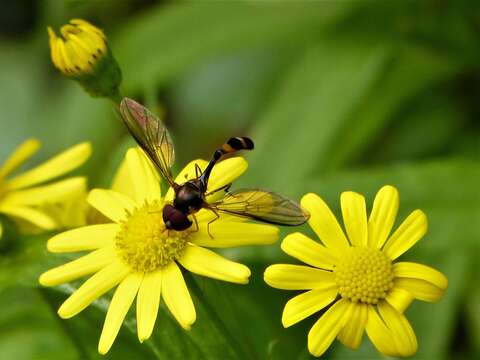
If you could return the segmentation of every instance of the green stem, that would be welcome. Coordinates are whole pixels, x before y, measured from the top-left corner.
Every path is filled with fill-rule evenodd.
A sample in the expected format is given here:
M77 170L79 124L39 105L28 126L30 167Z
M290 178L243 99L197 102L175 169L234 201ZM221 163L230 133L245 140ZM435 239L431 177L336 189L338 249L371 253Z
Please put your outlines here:
M53 303L52 298L47 289L41 288L37 288L41 296L47 304L54 317L59 325L64 331L77 351L79 359L89 359L91 358L89 354L85 349L84 345L80 342L76 336L72 334L71 328L66 321L62 320L58 315L55 307Z
M190 287L202 304L209 316L215 324L219 330L225 337L229 343L233 345L232 347L239 357L241 359L245 359L249 357L235 337L231 334L228 328L222 320L218 314L213 308L205 297L204 293L200 288L195 278L188 272L184 275L191 280L187 281L190 285Z

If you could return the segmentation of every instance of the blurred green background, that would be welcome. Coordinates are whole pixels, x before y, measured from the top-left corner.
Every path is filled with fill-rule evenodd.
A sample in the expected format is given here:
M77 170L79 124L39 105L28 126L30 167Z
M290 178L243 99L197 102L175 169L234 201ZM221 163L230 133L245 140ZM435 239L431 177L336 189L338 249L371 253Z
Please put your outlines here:
M78 173L88 173L90 186L107 186L125 148L133 143L107 101L89 98L77 84L61 76L50 63L46 26L58 27L74 17L84 18L103 28L109 37L110 45L124 73L123 93L143 102L155 112L163 111L175 141L179 168L192 158L208 158L214 148L232 135L249 135L257 142L255 151L246 155L251 166L236 186L261 186L298 199L310 190L322 196L339 215L339 193L347 189L365 193L370 205L377 190L386 183L399 187L401 200L400 220L417 207L423 209L429 217L429 234L402 258L424 263L443 271L450 279L447 294L438 304L415 303L406 311L419 339L418 359L480 359L480 288L478 265L480 245L480 41L480 3L474 0L265 2L256 1L200 2L136 0L45 1L21 0L3 2L0 19L0 159L4 159L22 140L34 136L42 140L43 149L28 165L32 165L84 139L93 142L94 156ZM152 339L140 345L136 339L134 317L130 316L107 358L190 359L309 359L305 337L316 315L286 330L280 324L282 306L294 293L269 288L262 282L263 269L273 262L295 262L280 252L277 245L226 250L227 255L252 267L252 282L247 287L186 275L199 316L191 332L184 332L166 311L161 310ZM107 300L100 301L69 321L59 319L55 312L69 288L39 289L37 275L59 259L45 252L45 242L51 234L16 237L9 247L2 247L0 255L0 358L5 359L101 359L96 350ZM381 359L366 337L361 348L353 353L336 341L324 358L337 359Z

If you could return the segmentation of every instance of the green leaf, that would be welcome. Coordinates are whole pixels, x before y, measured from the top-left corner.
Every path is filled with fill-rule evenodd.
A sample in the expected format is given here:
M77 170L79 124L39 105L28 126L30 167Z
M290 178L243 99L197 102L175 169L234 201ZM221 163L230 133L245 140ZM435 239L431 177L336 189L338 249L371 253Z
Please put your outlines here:
M400 124L404 131L393 132L393 136L398 137L396 145L405 149L411 149L405 142L410 142L414 146L420 147L419 142L425 148L433 141L444 134L449 134L449 128L442 132L441 124L450 121L453 129L459 128L462 122L457 118L462 115L449 103L447 98L437 101L434 106L418 109L416 98L421 94L432 89L431 88L450 79L459 72L458 64L423 48L408 45L398 47L395 55L380 78L360 104L351 115L351 119L339 133L342 141L329 149L328 169L338 168L347 163L358 159L366 149L371 150L363 156L369 161L371 156L387 157L383 149L389 148L390 140L382 135L382 131L390 125ZM402 111L407 109L414 113L410 121L405 121ZM416 132L415 125L423 130ZM432 127L436 128L436 132L431 132Z
M287 46L297 48L313 39L317 33L334 20L345 6L341 4L290 3L278 4L256 4L253 8L250 4L242 2L213 3L199 2L156 7L151 9L122 27L111 42L116 57L124 73L124 87L131 93L141 89L153 80L159 84L164 84L179 74L201 62L212 58L246 49L259 48L266 45L270 47L275 44L281 47Z
M322 44L308 50L292 68L291 73L287 75L280 89L263 115L253 136L257 145L255 152L251 155L250 168L248 175L249 182L254 182L289 195L302 184L303 179L313 171L324 168L329 159L329 148L335 144L341 145L341 131L349 120L352 112L357 106L383 72L391 53L388 47L373 44L324 41ZM337 71L330 71L334 66Z

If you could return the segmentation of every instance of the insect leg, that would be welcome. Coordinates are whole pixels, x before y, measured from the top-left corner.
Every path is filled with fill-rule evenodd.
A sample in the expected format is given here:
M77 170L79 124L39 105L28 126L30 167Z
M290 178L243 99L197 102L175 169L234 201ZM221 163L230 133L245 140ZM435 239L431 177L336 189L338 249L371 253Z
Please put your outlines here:
M197 180L202 174L202 171L199 165L197 164L195 164L195 172Z
M230 188L232 184L228 184L226 185L225 185L221 187L211 191L205 194L205 196L208 196L214 194L223 190L227 193Z
M197 219L195 215L193 214L190 215L194 218L193 219L195 224L196 230L195 228L195 232L198 232L199 231L199 227Z
M220 217L216 210L212 208L206 208L213 212L216 217L215 218L208 222L207 227L207 232L210 238L213 239L214 239L210 232L210 224L211 224L219 219Z

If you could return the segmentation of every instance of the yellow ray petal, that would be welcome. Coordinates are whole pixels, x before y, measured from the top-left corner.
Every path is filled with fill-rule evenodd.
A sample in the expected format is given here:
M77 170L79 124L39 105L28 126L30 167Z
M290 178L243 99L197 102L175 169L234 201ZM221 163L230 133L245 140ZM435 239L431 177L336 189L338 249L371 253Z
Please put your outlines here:
M3 204L14 205L40 205L46 203L63 202L70 199L77 194L86 190L86 178L82 177L74 177L68 179L56 182L52 184L32 188L24 190L18 190L10 192L6 195L2 201Z
M37 152L40 146L40 142L35 139L28 139L18 146L13 152L7 159L4 164L0 168L0 178L7 176L21 165L34 154Z
M247 284L251 274L249 268L244 265L228 260L212 251L196 246L188 245L180 259L178 260L182 266L191 272L204 276L225 281L242 284Z
M385 355L394 357L399 356L399 351L398 351L391 332L373 306L368 306L368 315L367 322L365 330L372 343L378 351Z
M298 233L289 234L283 241L281 245L282 250L289 255L309 265L324 269L333 270L334 266L338 260L334 253L317 242L309 238L301 233L297 232Z
M148 202L161 199L161 196L158 176L154 173L151 164L147 160L142 150L137 148L132 148L127 151L126 158L127 167L130 174L131 186L135 195L134 199L137 203L142 204L147 201Z
M210 176L208 183L208 192L212 192L223 187L224 186L232 183L246 171L248 167L248 162L244 158L240 157L233 157L221 161L215 165ZM207 202L211 202L220 199L224 194L223 190L218 192L207 197Z
M196 321L196 314L194 306L183 276L180 270L176 264L173 262L162 270L162 297L166 305L172 314L182 327L187 330L190 330L191 326Z
M132 213L136 205L133 200L122 194L111 190L95 189L89 192L87 199L88 203L107 217L115 222L118 222L125 219L128 213Z
M327 284L324 288L320 288L308 291L294 297L287 302L283 311L282 318L282 323L284 327L288 327L297 323L324 308L334 301L338 293L336 286L332 284Z
M326 351L342 328L344 327L345 323L349 318L351 312L352 304L343 299L338 301L326 311L314 325L309 332L308 337L308 348L310 353L315 356L321 356Z
M1 213L25 220L41 228L46 230L50 230L56 228L57 226L56 222L52 218L46 214L38 210L32 208L14 205L0 204L0 213Z
M176 177L175 182L178 184L182 184L188 180L196 178L196 174L195 165L198 165L201 170L204 170L208 163L207 161L201 159L197 159L192 161L185 166ZM165 195L164 200L167 202L172 202L174 197L174 190L170 187Z
M160 269L156 271L145 274L137 297L137 330L139 341L142 342L150 337L152 333L158 312L160 301L162 282L162 273Z
M356 303L358 304L353 304L351 317L348 320L343 328L338 335L338 340L342 342L346 346L352 349L358 349L361 343L367 320L368 312L368 304Z
M109 306L98 346L98 352L103 355L109 351L117 335L125 317L136 295L142 281L143 274L134 273L127 276L120 284L116 290Z
M49 270L41 275L39 279L40 284L44 286L53 286L69 282L90 274L97 272L113 262L116 257L115 251L113 247L104 247L106 248L99 249L77 259Z
M388 185L381 188L376 195L368 222L368 242L370 247L381 249L389 235L396 218L399 206L399 195L397 189Z
M113 245L115 237L120 228L119 224L100 224L96 225L92 225L79 228L63 232L49 239L47 243L47 247L49 251L54 253L73 252L98 249L106 246Z
M302 290L319 288L323 288L328 285L334 284L334 276L332 272L301 265L279 264L275 264L270 266L265 270L264 277L265 282L271 286L276 288L288 290Z
M360 194L350 191L341 193L341 207L345 228L349 239L352 245L357 246L366 246L367 244L368 233L367 228L367 218L365 198Z
M397 258L411 248L419 240L424 236L428 228L426 215L420 210L414 210L404 221L386 242L383 250L388 257L393 260Z
M89 157L91 153L91 147L90 143L81 143L63 152L40 165L9 180L8 183L8 188L12 190L19 189L47 181L67 173L83 164Z
M393 272L396 277L417 279L426 281L430 283L434 286L442 290L446 290L448 286L448 280L442 273L431 267L422 264L410 262L398 262L393 265Z
M445 291L435 286L429 282L421 279L403 278L398 278L394 280L394 286L407 291L413 295L417 299L428 302L435 302L439 300L443 295Z
M400 356L407 357L415 354L418 346L415 334L410 324L404 315L400 313L385 301L383 301L378 304L379 311L386 325L390 330Z
M213 237L213 240L208 233L206 224L200 224L200 228L198 232L192 234L192 242L201 246L220 248L240 246L270 244L275 242L278 238L279 230L274 226L262 224L249 223L234 221L223 221L219 220L210 225L210 233Z
M319 237L323 244L336 253L340 254L348 248L349 244L343 232L334 215L331 211L326 203L319 197L313 193L309 193L304 196L301 201L301 205L308 210L310 214L310 218L308 222L311 227Z
M74 316L83 310L99 297L114 287L124 279L129 274L130 269L119 260L117 260L112 263L98 272L82 284L61 306L58 311L59 316L64 319L73 317Z
M414 296L409 292L403 289L395 287L390 290L385 299L389 304L393 306L396 310L402 313L406 310L413 300Z
M112 182L111 189L128 197L134 200L135 194L132 185L132 181L130 177L130 172L126 160L124 159L119 166L115 174Z

